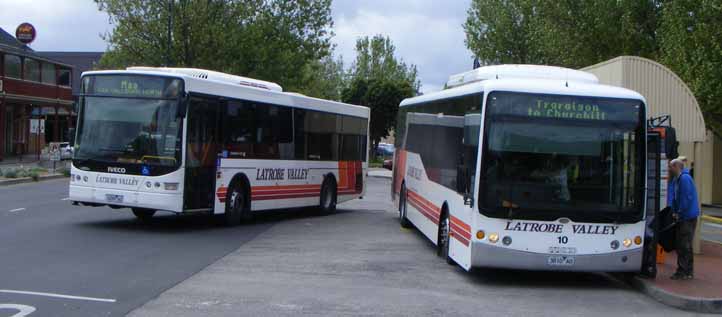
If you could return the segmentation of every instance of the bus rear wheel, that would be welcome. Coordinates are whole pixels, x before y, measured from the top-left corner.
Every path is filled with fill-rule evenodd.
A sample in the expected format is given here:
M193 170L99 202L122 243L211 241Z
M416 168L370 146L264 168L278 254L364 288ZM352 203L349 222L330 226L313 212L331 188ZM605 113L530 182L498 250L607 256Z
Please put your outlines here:
M141 208L132 208L132 211L136 218L140 220L141 221L146 222L150 220L154 215L156 212L156 210Z
M237 184L235 184L229 188L227 193L225 210L224 215L225 224L229 226L235 226L239 225L243 222L251 219L251 214L247 207L247 195L244 189Z
M405 184L402 184L399 200L399 218L400 226L407 229L412 227L412 223L408 220L407 215L407 192Z
M319 208L320 212L325 214L334 212L336 210L337 196L337 188L336 183L332 177L326 177L321 187L320 198L320 203Z

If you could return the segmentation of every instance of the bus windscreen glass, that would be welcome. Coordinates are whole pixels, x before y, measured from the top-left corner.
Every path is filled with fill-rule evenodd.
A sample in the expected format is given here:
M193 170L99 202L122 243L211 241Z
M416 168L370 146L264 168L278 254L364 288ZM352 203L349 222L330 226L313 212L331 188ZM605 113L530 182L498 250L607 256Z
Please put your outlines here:
M643 104L638 100L612 99L571 96L543 95L502 92L494 92L488 98L484 129L485 141L480 179L481 183L479 205L482 212L497 217L512 217L516 219L554 220L560 217L567 217L576 221L638 220L642 211L644 140Z
M178 114L179 100L168 96L178 96L181 84L179 79L143 76L103 76L85 77L80 109L74 158L78 160L87 160L106 163L142 164L150 166L178 166L180 162L182 119Z

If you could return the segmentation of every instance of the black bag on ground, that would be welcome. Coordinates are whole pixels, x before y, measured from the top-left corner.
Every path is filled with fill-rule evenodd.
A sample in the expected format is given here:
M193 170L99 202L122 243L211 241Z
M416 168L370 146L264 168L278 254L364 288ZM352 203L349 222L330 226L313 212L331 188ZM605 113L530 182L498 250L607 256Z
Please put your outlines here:
M658 238L658 242L663 248L665 252L670 252L676 250L675 245L677 230L676 222L673 217L673 213L671 207L667 207L660 211L658 219L660 220L659 227L660 229Z

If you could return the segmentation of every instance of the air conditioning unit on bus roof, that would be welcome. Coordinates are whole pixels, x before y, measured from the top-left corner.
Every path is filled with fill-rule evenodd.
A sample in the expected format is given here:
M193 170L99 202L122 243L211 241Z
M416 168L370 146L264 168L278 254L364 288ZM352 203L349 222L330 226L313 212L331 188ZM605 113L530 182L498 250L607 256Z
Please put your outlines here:
M214 71L192 68L176 68L154 67L128 67L127 70L164 72L184 75L201 79L205 79L222 82L270 90L272 91L283 92L282 87L276 83L249 78L247 77L232 75Z
M462 73L450 76L446 87L451 88L485 80L504 79L534 79L557 80L565 80L571 82L580 82L594 84L599 82L598 78L593 74L577 70L553 66L531 65L521 65L512 64L508 65L502 65L486 66Z

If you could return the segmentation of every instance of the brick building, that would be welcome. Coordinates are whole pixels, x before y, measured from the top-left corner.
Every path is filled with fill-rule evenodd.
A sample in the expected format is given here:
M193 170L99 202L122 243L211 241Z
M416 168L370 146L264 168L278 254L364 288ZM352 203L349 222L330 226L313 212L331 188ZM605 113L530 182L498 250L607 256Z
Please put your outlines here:
M71 86L73 82L73 66L59 61L42 56L17 40L4 30L0 28L0 161L9 157L31 154L38 154L48 141L64 141L68 130L75 122L73 95Z

